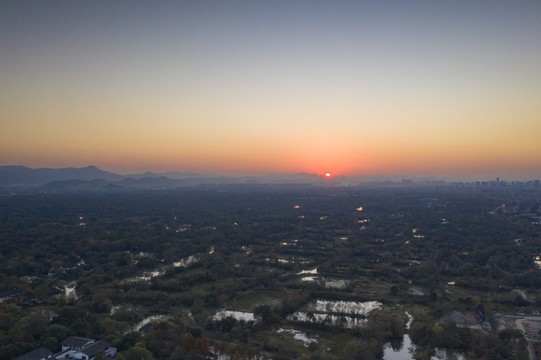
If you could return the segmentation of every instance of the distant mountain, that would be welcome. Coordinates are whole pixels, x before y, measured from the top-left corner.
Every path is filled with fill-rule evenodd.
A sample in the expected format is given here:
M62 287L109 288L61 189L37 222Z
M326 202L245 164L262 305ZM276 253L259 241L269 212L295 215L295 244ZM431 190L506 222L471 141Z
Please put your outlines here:
M223 175L212 174L214 173L208 174L204 174L192 172L164 172L158 173L150 172L146 172L142 174L134 174L126 175L127 178L137 179L148 178L153 178L166 177L172 179L187 179L192 178L192 179L215 178L220 177Z
M118 189L122 188L115 184L102 179L86 180L73 179L64 181L58 180L39 186L39 189L47 191L70 191L93 190L105 190Z
M116 185L126 188L151 189L170 189L182 186L182 181L175 179L171 179L164 176L158 177L145 177L137 179L130 177L117 182Z
M5 190L23 188L30 190L37 187L45 191L103 190L112 189L172 189L202 186L209 187L216 187L244 185L299 186L305 185L326 186L394 186L400 183L402 187L411 185L415 178L404 176L334 176L330 178L326 178L320 175L303 173L289 174L270 174L259 176L227 176L215 174L202 174L191 172L169 172L159 173L147 172L142 174L122 175L102 170L94 166L90 166L82 168L60 168L56 169L46 168L33 169L23 166L0 166L0 186ZM417 185L421 181L427 182L435 180L432 177L422 179L415 179Z
M270 174L259 177L254 177L253 179L260 183L275 183L279 184L283 183L298 184L304 184L302 183L311 184L317 184L329 182L332 179L327 179L319 175L313 174L309 174L302 172L298 173L292 174Z
M102 179L108 181L116 181L121 180L124 176L102 170L94 166L90 166L82 168L57 168L59 169L43 168L33 169L23 166L0 166L0 185L6 186L15 185L40 185L55 181L63 181L75 179L82 180L89 180Z

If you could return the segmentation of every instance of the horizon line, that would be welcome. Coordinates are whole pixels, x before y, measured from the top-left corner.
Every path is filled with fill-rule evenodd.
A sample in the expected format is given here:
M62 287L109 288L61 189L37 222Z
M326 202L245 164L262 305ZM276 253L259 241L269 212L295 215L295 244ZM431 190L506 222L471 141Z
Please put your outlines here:
M319 173L310 173L302 171L285 173L268 172L257 174L233 174L221 173L212 171L208 172L203 172L191 170L163 170L159 171L143 170L122 171L104 168L93 164L85 166L44 167L31 167L26 165L16 164L10 164L6 165L0 165L0 167L20 167L32 170L37 170L46 169L51 170L74 169L82 170L83 169L93 168L120 176L127 177L135 175L143 175L147 174L162 175L170 173L204 175L208 175L231 178L254 178L270 176L284 176L299 175L316 176L325 179L325 172ZM359 178L375 178L409 180L427 180L451 182L475 182L480 181L484 182L488 181L503 182L526 182L539 180L539 177L532 177L518 176L515 178L506 178L492 174L447 175L435 175L431 174L411 175L397 173L392 175L372 174L335 174L331 173L330 181L336 179Z

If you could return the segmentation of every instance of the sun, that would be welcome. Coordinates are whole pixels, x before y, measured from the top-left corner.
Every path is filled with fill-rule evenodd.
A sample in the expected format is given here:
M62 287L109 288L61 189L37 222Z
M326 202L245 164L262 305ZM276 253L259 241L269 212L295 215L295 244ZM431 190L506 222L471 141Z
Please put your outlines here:
M331 173L330 172L326 172L325 175L325 177L329 178L330 176L331 178Z

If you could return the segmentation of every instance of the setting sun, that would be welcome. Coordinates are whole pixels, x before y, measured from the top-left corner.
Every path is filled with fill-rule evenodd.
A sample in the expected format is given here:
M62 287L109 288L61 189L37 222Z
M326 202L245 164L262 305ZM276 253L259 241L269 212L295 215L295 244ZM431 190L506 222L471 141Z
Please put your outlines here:
M540 1L512 2L412 2L400 7L378 2L315 3L304 0L293 2L162 2L148 8L143 2L77 2L62 0L45 4L41 2L2 1L0 27L0 38L2 87L0 91L0 164L52 168L94 166L123 174L181 172L235 176L306 173L336 184L347 176L437 177L458 180L486 180L498 177L519 180L541 179L539 134L541 130L539 98L541 91L541 48L539 44Z

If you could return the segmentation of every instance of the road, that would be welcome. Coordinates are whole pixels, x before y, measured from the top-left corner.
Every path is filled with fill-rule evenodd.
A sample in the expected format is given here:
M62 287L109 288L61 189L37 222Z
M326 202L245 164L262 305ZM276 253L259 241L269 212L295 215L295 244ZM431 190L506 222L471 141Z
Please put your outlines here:
M507 315L499 314L499 317L507 324L500 324L500 326L506 327L510 327L514 322L514 327L522 331L524 335L527 345L528 355L530 360L537 360L534 349L531 342L530 338L528 336L525 326L525 321L531 321L530 325L541 322L541 316L512 315Z
M523 317L521 318L517 318L515 321L516 327L524 333L527 344L528 353L530 360L536 360L535 352L533 348L532 344L527 335L526 331L524 327L524 321L528 319L527 317Z

